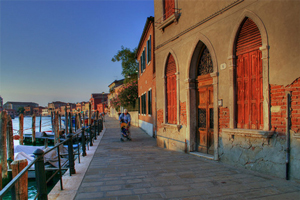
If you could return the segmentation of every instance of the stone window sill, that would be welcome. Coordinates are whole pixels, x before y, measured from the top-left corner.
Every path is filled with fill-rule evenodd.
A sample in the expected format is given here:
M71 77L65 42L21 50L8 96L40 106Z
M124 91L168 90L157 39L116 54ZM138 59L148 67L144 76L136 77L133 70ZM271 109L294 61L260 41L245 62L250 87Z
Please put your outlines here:
M179 132L181 127L181 125L173 124L163 123L162 125L164 133L167 129L171 129L176 130Z
M254 130L252 129L237 129L225 128L221 130L223 131L221 132L226 133L232 136L232 137L235 136L249 137L254 138L270 138L275 133L272 131Z
M158 27L159 30L164 31L164 28L171 24L171 23L176 22L177 22L180 14L177 12L175 12L175 13L162 22Z

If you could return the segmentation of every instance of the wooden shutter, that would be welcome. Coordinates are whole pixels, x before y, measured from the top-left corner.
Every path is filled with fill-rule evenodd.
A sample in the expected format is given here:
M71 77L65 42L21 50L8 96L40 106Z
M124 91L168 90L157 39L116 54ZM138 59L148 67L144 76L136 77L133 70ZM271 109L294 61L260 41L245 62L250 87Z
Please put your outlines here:
M236 48L236 55L242 54L250 51L260 49L258 48L262 46L262 42L260 32L258 28L254 22L249 18L247 18L241 28L237 39Z
M236 70L236 78L237 110L237 128L254 129L263 129L263 102L262 79L262 68L261 51L258 49L261 45L261 38L259 30L255 24L252 20L248 18L244 23L240 30L237 41L236 50L237 61Z
M174 13L175 9L175 0L164 0L164 19L167 19L169 17Z
M166 72L166 83L167 103L167 122L171 124L176 124L177 122L177 91L176 72L176 68L175 61L172 55L170 54L167 61Z

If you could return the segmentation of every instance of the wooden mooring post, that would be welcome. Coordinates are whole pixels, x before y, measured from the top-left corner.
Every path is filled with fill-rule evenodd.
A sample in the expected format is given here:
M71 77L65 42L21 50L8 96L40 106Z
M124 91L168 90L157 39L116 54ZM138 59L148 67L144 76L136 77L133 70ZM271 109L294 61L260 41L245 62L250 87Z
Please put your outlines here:
M91 109L91 102L89 102L89 106L88 117L88 125L91 125L91 114L92 116Z
M20 136L19 140L19 144L22 145L23 145L23 139L24 125L24 116L25 115L21 114L19 116L19 136Z
M28 170L16 183L14 187L15 191L12 191L12 195L16 195L14 199L19 200L23 200L28 199ZM12 176L13 178L19 174L28 164L28 162L25 158L24 160L18 160L14 161L11 163L12 169Z
M4 182L6 182L8 177L7 168L7 142L6 144L7 138L6 140L7 132L7 116L6 112L1 112L0 115L0 163L2 167L2 173L1 175Z
M59 130L63 129L62 128L61 118L61 114L59 114Z
M10 169L11 169L11 164L14 159L14 146L13 135L13 131L12 120L10 116L8 114L7 125L7 145L8 153L7 151L8 157L8 162L9 160L8 164Z
M43 132L41 131L42 125L42 115L40 113L40 119L39 132Z
M54 139L54 144L60 143L59 142L59 137L58 122L58 112L55 112L54 115L53 126L54 130L53 131L55 136Z
M36 143L36 135L35 132L36 134L35 129L35 124L36 118L35 114L33 114L32 119L32 143L35 147Z
M68 134L68 118L67 107L65 107L65 124L64 122L65 128L65 136L69 135Z
M72 133L72 127L73 129L72 125L73 127L72 122L72 114L73 113L69 112L69 124L70 126L69 133Z

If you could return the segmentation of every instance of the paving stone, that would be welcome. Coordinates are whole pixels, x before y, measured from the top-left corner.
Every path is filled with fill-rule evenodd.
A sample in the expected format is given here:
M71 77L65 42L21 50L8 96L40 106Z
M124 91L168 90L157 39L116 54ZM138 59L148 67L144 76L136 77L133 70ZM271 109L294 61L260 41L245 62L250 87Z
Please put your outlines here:
M105 196L118 196L127 195L131 195L132 193L132 191L130 190L117 190L113 191L107 191L105 194Z
M160 148L156 147L156 140L151 137L139 128L132 126L131 130L133 141L119 142L120 135L119 122L113 118L107 117L105 123L106 131L97 149L78 190L75 199L111 199L116 200L155 199L188 200L211 199L215 200L253 199L299 199L300 193L300 182L292 181L288 181L244 169L238 168L219 162L206 159L192 155Z

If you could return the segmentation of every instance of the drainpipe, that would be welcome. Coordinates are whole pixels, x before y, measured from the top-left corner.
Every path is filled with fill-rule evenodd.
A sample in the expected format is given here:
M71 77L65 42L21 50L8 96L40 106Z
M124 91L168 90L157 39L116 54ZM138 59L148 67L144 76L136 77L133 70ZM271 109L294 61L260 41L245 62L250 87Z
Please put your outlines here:
M290 124L290 91L287 91L286 94L287 103L286 104L286 180L289 180L289 173L290 157L290 130L289 132Z

